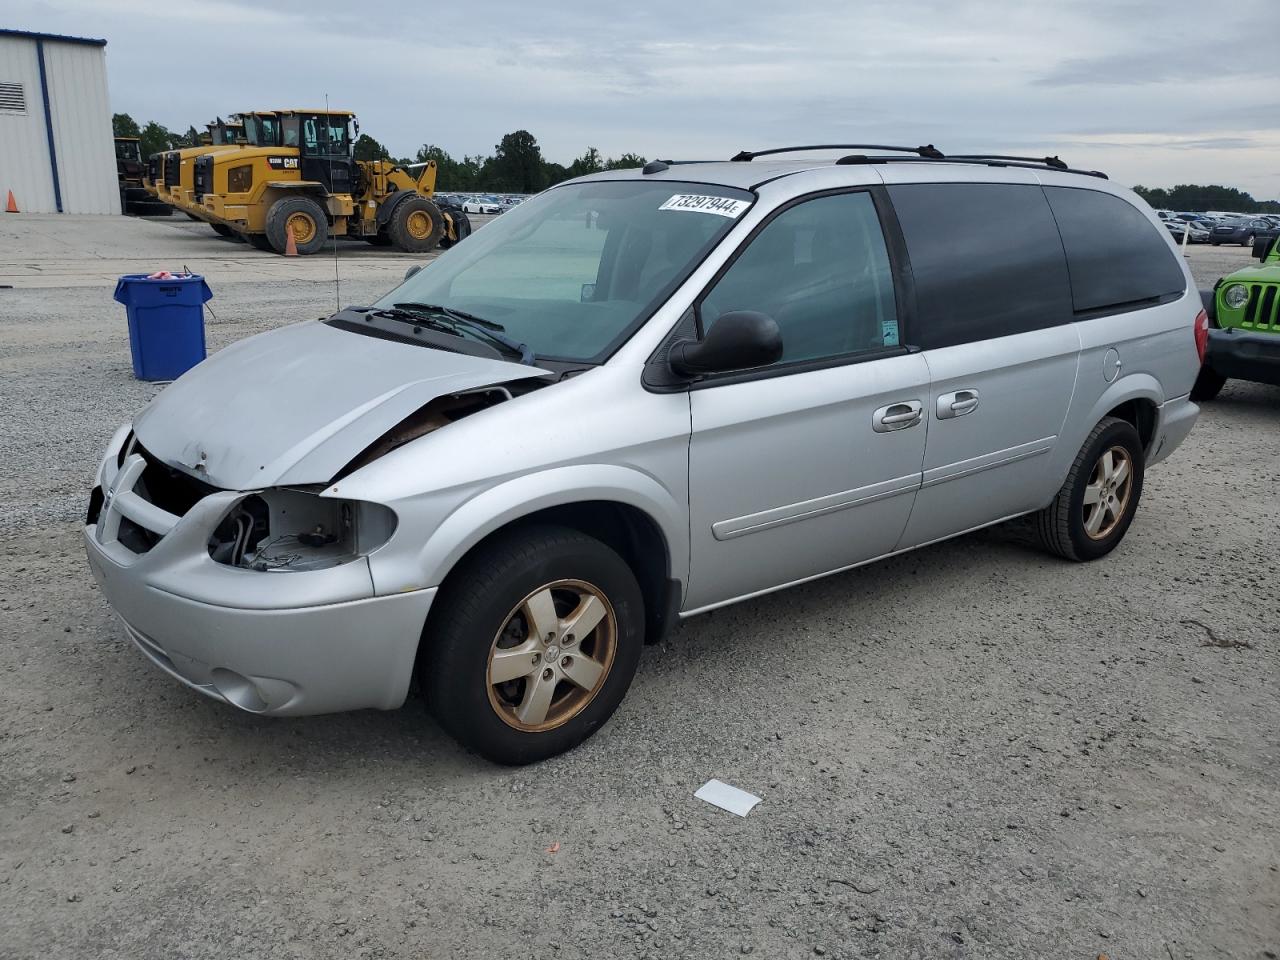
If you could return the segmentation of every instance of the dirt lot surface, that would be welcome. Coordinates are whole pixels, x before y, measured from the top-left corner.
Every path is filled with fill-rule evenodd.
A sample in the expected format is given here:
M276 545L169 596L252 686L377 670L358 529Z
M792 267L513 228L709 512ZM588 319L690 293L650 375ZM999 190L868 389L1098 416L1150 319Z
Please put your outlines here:
M203 699L159 674L130 644L91 582L79 540L84 497L102 444L157 389L132 379L122 308L110 299L116 273L186 263L210 279L210 347L333 309L332 260L281 260L221 241L183 223L0 217L0 300L0 673L0 958L729 957L1265 958L1280 952L1280 596L1280 389L1231 382L1175 457L1149 474L1139 516L1119 551L1095 565L1069 565L1032 550L1018 528L999 528L689 621L666 644L646 649L636 683L613 722L580 750L533 768L504 770L467 755L435 727L416 698L397 712L268 721ZM366 302L391 285L411 259L363 249L341 262L343 302ZM711 776L759 794L765 801L741 820L691 796ZM1248 260L1243 248L1192 249L1191 262L1202 284Z

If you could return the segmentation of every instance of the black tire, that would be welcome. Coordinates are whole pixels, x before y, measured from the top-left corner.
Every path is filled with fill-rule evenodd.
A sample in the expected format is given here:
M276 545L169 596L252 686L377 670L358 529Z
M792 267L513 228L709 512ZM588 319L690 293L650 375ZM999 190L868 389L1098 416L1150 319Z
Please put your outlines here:
M1079 562L1098 559L1112 551L1123 538L1135 515L1141 498L1145 459L1140 437L1131 423L1112 417L1104 417L1092 430L1074 461L1063 486L1051 504L1035 515L1037 537L1044 548L1066 559ZM1127 454L1130 465L1129 484L1120 512L1109 529L1100 529L1101 537L1090 536L1085 527L1085 495L1103 454L1119 447Z
M150 198L150 194L145 189L139 186L129 186L124 188L124 196L126 201L146 201Z
M299 255L310 255L319 252L325 244L328 234L328 222L325 212L318 202L308 197L300 196L282 198L273 204L267 214L265 225L265 234L271 246L277 253L284 254L287 248L287 224L294 220L295 244Z
M256 249L267 252L275 252L275 249L268 238L263 234L247 234L243 237L250 245Z
M428 252L436 248L444 231L444 218L438 207L432 201L420 196L412 196L397 203L384 230L398 249L408 252L417 253Z
M1191 400L1198 403L1211 401L1218 395L1225 384L1227 378L1213 370L1209 366L1203 365L1190 393Z
M214 223L209 223L211 229L217 234L222 237L232 237L235 232L229 227L224 224Z
M456 236L456 240L449 239L448 230L443 235L439 245L441 249L448 249L470 236L472 232L472 227L468 216L459 209L450 209L446 211L446 216L452 221L453 231Z
M127 204L128 213L138 216L168 216L172 214L173 208L165 202L153 201L134 201Z
M606 544L572 529L552 526L529 526L499 537L473 554L447 580L431 613L418 658L418 677L430 711L444 729L471 750L499 764L520 765L542 760L575 747L603 725L621 702L637 668L644 639L644 603L636 578L624 560ZM557 726L538 732L520 730L501 715L491 695L489 668L491 650L523 601L546 585L565 580L583 581L602 593L614 613L614 648L611 665L589 701ZM555 683L558 698L563 683L568 696L582 696L568 680ZM510 682L527 685L527 678ZM576 638L583 647L588 638Z

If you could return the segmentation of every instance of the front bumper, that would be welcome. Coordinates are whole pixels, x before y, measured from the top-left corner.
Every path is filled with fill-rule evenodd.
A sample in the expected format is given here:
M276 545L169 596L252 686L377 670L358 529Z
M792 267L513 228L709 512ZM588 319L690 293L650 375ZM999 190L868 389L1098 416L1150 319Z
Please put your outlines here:
M240 493L215 493L198 502L147 551L137 554L113 535L121 514L147 517L128 490L128 459L123 470L116 467L117 442L99 470L98 484L107 493L100 511L83 529L88 562L100 589L141 651L164 671L195 690L250 712L273 715L300 715L368 708L395 709L406 697L419 642L436 591L435 587L375 597L367 561L361 560L322 570L278 572L248 570L221 565L210 558L207 544L214 525Z
M1210 329L1206 363L1211 369L1224 377L1280 385L1280 333L1253 333L1234 328Z

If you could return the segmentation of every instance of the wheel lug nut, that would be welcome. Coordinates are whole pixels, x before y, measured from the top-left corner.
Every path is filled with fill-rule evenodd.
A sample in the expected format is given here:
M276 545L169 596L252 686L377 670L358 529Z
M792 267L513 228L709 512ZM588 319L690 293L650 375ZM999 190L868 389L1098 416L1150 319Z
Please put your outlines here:
M568 656L564 656L561 661L561 666L566 669L570 667L572 662L572 658Z
M544 680L550 680L553 676L554 672L551 668L547 668L543 671L542 676Z
M538 664L541 660L541 655L538 653L534 653L532 656L532 662L534 665Z
M569 634L564 637L563 645L572 645L575 641L575 635Z

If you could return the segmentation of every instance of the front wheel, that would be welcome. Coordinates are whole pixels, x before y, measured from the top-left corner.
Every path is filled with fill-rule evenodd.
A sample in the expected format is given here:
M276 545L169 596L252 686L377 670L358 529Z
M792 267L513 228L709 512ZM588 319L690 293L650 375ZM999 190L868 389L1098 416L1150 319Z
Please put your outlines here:
M408 252L421 253L435 249L444 233L444 218L436 204L422 196L414 196L397 202L386 227L387 234L398 249Z
M1036 515L1036 531L1041 544L1049 551L1072 561L1086 561L1100 558L1113 550L1123 538L1137 510L1143 486L1144 454L1140 438L1132 423L1106 416L1095 426L1075 459L1066 481L1052 503Z
M1243 246L1248 247L1253 247L1255 240L1255 234L1249 234L1245 239L1242 244Z
M636 578L622 557L601 541L565 527L539 526L517 530L482 547L448 578L429 620L418 660L418 676L430 710L442 727L468 748L495 762L514 765L536 762L573 748L603 725L621 702L637 668L644 635L644 603Z
M288 197L276 201L268 212L265 224L265 234L276 253L284 254L287 249L288 234L292 233L298 255L307 255L319 252L327 238L328 224L326 215L319 203L308 197Z

